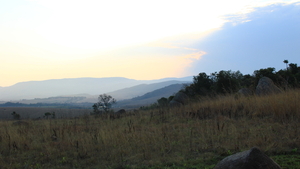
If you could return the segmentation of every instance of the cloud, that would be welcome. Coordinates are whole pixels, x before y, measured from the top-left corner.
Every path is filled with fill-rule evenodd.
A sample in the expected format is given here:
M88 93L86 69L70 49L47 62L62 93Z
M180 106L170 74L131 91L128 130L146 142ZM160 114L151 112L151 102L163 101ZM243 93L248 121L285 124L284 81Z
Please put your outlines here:
M300 7L297 2L292 4L275 4L267 6L255 8L254 12L249 13L241 19L237 16L227 18L229 22L225 24L221 29L196 42L189 47L207 52L207 54L203 56L201 60L195 61L187 72L191 74L195 74L202 72L210 73L221 70L239 70L243 73L251 73L255 70L268 67L274 67L278 70L284 68L282 61L286 59L293 63L300 63L300 50L299 46L300 42Z
M167 42L159 41L155 41L153 42L147 43L147 46L152 47L168 48L173 49L178 48L180 47L176 46L173 44L169 42L170 43Z
M299 4L265 6L265 2L275 2L271 0L264 0L261 8L254 8L253 0L234 0L222 1L218 0L206 1L193 0L181 1L166 0L162 1L158 0L148 1L130 0L126 1L116 0L108 1L88 0L84 1L74 0L17 0L0 2L0 45L1 43L0 54L2 58L0 69L2 78L7 81L5 85L24 80L40 80L52 78L120 76L142 79L160 78L170 76L196 75L201 71L211 72L223 69L240 69L242 72L252 70L256 67L274 66L275 61L280 65L283 59L287 59L291 62L298 62L292 60L298 52L300 37L294 33L299 30ZM14 79L9 82L5 79ZM224 13L232 14L224 16Z
M193 60L199 60L201 57L202 56L206 54L207 53L203 51L199 51L199 52L192 53L184 56L183 58ZM197 49L192 49L195 50Z
M222 6L228 4L219 0L217 7L214 2L201 2L197 0L188 0L184 2L168 0L161 1L157 0L149 1L130 0L126 1L117 0L107 1L88 0L84 1L72 0L28 0L26 5L21 6L24 12L20 13L13 11L6 15L14 24L16 28L21 28L25 27L36 32L46 40L52 43L66 47L73 47L87 49L103 49L148 42L157 40L161 38L193 32L200 32L220 27L224 21L218 17L222 13L230 11L237 11L246 3L233 3L227 9ZM30 16L28 15L28 11L35 11ZM9 18L15 15L16 18Z

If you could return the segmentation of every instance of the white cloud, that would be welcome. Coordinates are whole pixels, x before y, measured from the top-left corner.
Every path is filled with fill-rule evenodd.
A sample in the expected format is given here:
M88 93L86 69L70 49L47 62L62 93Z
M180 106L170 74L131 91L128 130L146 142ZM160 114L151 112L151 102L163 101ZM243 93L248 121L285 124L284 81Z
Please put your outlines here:
M155 0L151 1L129 0L128 1L118 0L107 1L101 0L88 0L84 1L80 0L31 0L29 2L39 5L41 9L35 15L41 15L38 20L33 20L29 22L25 20L15 27L21 27L25 26L39 34L46 40L52 43L65 47L85 49L94 49L101 50L109 48L148 42L154 41L162 38L167 37L194 32L197 33L206 31L220 27L226 21L221 16L225 14L247 13L251 11L255 5L262 5L261 1L242 0L244 1L236 0L223 1L217 0L206 1L190 0L183 1L175 0ZM263 4L265 4L272 1L264 1Z
M239 15L234 23L244 23L250 20L246 14L255 10L257 6L265 6L271 3L283 2L290 3L296 1L253 0L212 0L208 1L190 0L154 0L150 1L132 0L125 1L121 0L49 0L19 0L23 3L13 3L16 1L5 1L4 6L0 1L0 8L5 6L5 10L0 10L0 39L0 44L6 44L7 48L0 48L0 54L13 63L14 60L25 60L31 58L50 61L43 62L44 67L56 67L54 63L63 63L63 69L72 69L69 74L73 72L87 72L85 76L97 76L98 64L109 57L112 61L107 66L111 68L113 64L121 58L125 60L135 60L144 63L136 68L149 68L149 78L151 73L150 69L159 64L163 70L163 65L169 61L173 63L171 71L178 73L183 72L186 67L211 54L212 51L201 49L195 50L193 44L200 39L207 36L207 32L220 29L226 21L225 15ZM95 67L91 68L90 64L69 64L69 61L87 60L91 58L97 58L99 62L95 62ZM116 47L136 46L137 43L142 47L135 52L127 50L126 56L121 54L122 50ZM134 64L127 63L122 71L126 71L129 66L134 71L138 62ZM27 69L28 65L20 63L20 70ZM12 69L5 69L1 65L1 72L8 72ZM52 72L41 71L40 74L52 74ZM148 61L154 57L156 61ZM6 67L15 67L11 64ZM210 53L205 55L203 51ZM73 77L79 75L74 73ZM7 3L10 8L6 8ZM59 72L55 76L63 73ZM120 71L113 74L117 75Z
M199 51L199 52L192 53L184 56L183 58L187 59L198 60L202 57L201 56L205 55L207 53L203 51Z
M38 3L51 10L52 16L36 29L40 34L48 40L66 46L74 46L80 48L106 48L130 44L134 44L152 41L165 37L194 32L200 32L219 27L223 24L223 20L219 16L227 12L237 12L245 4L240 1L226 5L231 2L215 1L204 2L196 1L137 1L133 0L129 1L100 1L90 0L86 1L52 0L39 0Z

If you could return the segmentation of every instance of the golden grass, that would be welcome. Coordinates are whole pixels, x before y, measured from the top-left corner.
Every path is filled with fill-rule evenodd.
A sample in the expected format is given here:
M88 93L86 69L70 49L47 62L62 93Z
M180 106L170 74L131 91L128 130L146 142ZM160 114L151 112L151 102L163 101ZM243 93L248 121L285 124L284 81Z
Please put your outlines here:
M28 120L29 126L13 126L11 121L0 121L0 165L4 168L86 168L120 168L128 166L132 168L138 168L142 166L151 166L159 164L168 164L177 163L190 159L198 159L213 158L223 155L227 155L256 146L270 154L274 153L287 152L300 148L299 129L300 111L300 90L292 90L280 94L260 97L255 96L249 97L238 97L234 95L226 95L215 98L202 98L197 102L178 108L168 108L130 113L119 119L111 120L105 115L101 117L86 116L76 119Z

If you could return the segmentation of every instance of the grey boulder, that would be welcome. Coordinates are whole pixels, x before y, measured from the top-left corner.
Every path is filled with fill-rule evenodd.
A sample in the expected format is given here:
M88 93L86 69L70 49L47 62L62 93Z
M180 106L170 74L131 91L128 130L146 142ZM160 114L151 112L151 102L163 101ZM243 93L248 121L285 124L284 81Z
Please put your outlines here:
M258 95L266 95L271 94L280 93L281 91L274 83L270 78L266 77L262 77L259 81L257 86L256 89L255 93Z
M245 97L253 95L253 91L251 89L247 88L243 88L239 90L238 93L238 94L242 96L247 96Z
M255 147L254 147L249 150L238 153L235 154L227 157L220 161L214 168L215 169L282 169L279 165L266 155L259 149Z
M170 106L178 106L186 104L188 101L188 97L185 93L181 92L177 92L179 93L176 93L174 97L170 102Z

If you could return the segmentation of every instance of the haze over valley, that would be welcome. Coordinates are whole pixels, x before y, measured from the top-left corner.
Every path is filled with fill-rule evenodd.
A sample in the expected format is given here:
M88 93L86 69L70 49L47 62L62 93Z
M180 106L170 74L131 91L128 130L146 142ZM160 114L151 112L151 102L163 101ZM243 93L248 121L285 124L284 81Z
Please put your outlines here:
M0 168L109 168L113 169L128 168L150 168L154 169L176 168L180 169L193 168L219 169L228 168L265 168L300 169L300 111L300 4L300 0L153 0L149 1L133 0L0 0L0 160Z
M61 3L48 0L35 1L23 0L16 0L16 3L0 1L0 87L0 101L17 101L26 103L49 102L62 102L61 97L65 97L64 102L72 102L68 97L76 97L73 102L94 102L100 94L107 93L119 100L128 100L173 84L179 84L191 82L193 77L202 72L211 73L224 70L240 71L244 74L251 74L261 68L274 67L276 72L286 66L281 63L286 59L293 63L300 63L300 33L300 2L292 0L284 1L276 1L271 0L261 1L229 1L203 2L191 0L187 2L161 1L144 2L133 1L113 3L109 2L102 2L91 0L87 2L65 0Z
M17 102L26 104L45 103L81 103L86 102L93 103L97 102L98 96L105 93L110 95L119 101L127 99L131 99L135 97L141 96L147 93L176 84L176 87L171 87L172 89L165 93L160 91L160 95L156 96L148 101L148 103L152 103L161 97L167 97L175 93L181 89L184 83L185 84L191 83L193 77L173 78L168 78L153 80L137 80L118 77L112 77L110 78L87 78L65 79L60 79L41 81L34 81L18 83L12 86L0 88L0 100L2 103L10 101L11 102Z

